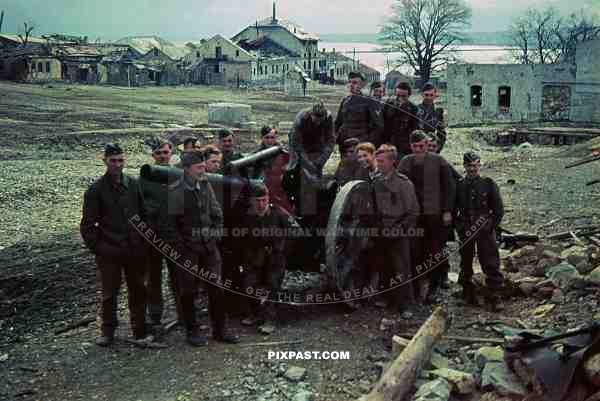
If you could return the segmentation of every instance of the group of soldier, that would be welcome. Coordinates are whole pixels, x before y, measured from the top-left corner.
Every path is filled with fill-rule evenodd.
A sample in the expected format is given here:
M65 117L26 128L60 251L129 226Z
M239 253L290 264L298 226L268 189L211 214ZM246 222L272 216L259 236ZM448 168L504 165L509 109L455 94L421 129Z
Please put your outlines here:
M230 163L244 156L236 150L234 134L228 130L219 130L217 144L200 147L195 138L185 139L178 163L174 156L174 146L170 141L155 137L149 144L155 165L180 167L184 172L175 182L163 183L144 178L135 179L123 173L125 154L118 144L106 144L103 158L107 172L85 192L80 233L96 259L101 299L100 311L102 328L96 344L103 346L111 344L118 324L117 305L122 273L126 280L131 324L134 337L139 340L150 334L159 335L164 311L162 284L163 265L167 265L179 321L186 329L188 343L195 346L207 345L207 339L199 323L198 297L200 280L181 263L235 281L237 288L264 288L275 294L280 288L286 267L288 241L271 229L294 227L296 214L306 220L319 215L315 202L311 202L308 190L300 189L302 210L291 204L279 184L288 170L300 171L300 186L310 187L309 183L323 178L323 169L337 143L341 159L334 177L339 188L354 179L369 182L374 212L368 223L379 229L368 241L366 254L356 255L354 274L363 278L365 286L377 280L379 288L388 289L375 299L378 306L404 310L420 297L435 302L441 288L447 287L448 260L445 245L456 229L460 240L462 297L469 303L475 303L472 262L476 249L490 289L501 287L503 281L494 233L503 216L502 200L494 180L480 176L481 158L474 152L464 153L465 179L439 154L447 141L442 110L435 107L436 88L428 82L422 87L423 103L417 106L410 102L411 86L403 81L396 86L394 95L385 99L382 83L373 83L369 96L362 93L366 81L359 72L351 72L348 78L349 93L342 101L336 118L320 103L298 113L289 136L289 152L254 165L250 178L260 178L264 183L252 186L249 207L236 222L244 234L238 237L222 236L224 219L222 206L205 173L231 174ZM228 329L227 318L231 305L239 301L221 286L210 283L203 286L207 296L213 339L236 344L240 339ZM276 303L264 298L246 299L246 312L242 324L257 325L264 334L272 332L276 318ZM261 143L257 152L279 145L276 129L266 126L261 129ZM178 261L168 257L153 238L178 253ZM489 291L489 304L496 309L502 307L495 291ZM402 286L392 285L399 280L404 282Z

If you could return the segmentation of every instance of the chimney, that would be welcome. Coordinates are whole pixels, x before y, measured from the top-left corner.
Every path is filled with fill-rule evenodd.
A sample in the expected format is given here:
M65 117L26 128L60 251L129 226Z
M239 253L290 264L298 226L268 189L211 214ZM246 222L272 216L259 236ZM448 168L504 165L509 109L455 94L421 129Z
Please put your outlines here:
M273 1L273 5L272 18L272 22L273 24L277 23L276 12L276 5L275 1Z

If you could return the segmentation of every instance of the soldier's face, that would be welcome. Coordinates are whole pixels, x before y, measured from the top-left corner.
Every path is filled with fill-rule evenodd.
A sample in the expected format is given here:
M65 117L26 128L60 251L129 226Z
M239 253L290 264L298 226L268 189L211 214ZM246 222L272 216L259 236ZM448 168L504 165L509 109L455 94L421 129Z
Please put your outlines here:
M469 177L478 177L480 174L481 169L481 165L480 161L475 161L477 162L465 163L464 165L466 172Z
M372 94L373 97L381 100L385 94L385 89L382 87L377 88L373 89Z
M381 153L376 156L376 163L378 170L380 170L385 176L394 170L395 166L394 160L384 153Z
M265 146L270 147L275 146L277 143L277 134L275 130L271 130L270 132L262 137L262 141Z
M419 142L411 143L411 149L412 153L417 154L422 154L426 152L427 152L428 146L427 142L428 141L424 140Z
M107 173L110 175L119 175L122 173L125 163L125 157L122 153L121 155L115 155L104 158L104 162L107 168Z
M436 90L434 89L429 89L431 90L427 90L422 93L423 99L423 103L430 104L432 104L434 101L436 97Z
M259 197L254 198L254 206L257 213L257 214L261 216L265 214L268 208L269 202L269 197L270 196L266 195L265 196Z
M357 159L361 166L368 169L372 168L374 165L374 155L371 153L367 151L363 150L358 150L357 155Z
M409 97L410 97L409 92L408 90L400 88L397 88L396 91L396 96L400 99L404 101L408 101Z
M202 178L206 171L206 164L203 160L203 162L197 163L185 168L185 172L187 173L189 177L196 181L198 181Z
M351 78L353 79L349 79L348 84L349 91L353 93L358 93L362 90L364 83L363 79L357 78Z
M210 173L214 173L218 172L221 167L221 159L220 155L213 154L212 153L206 162L206 172Z
M168 165L171 158L172 151L170 146L168 144L164 144L164 145L157 149L152 153L152 156L156 163L156 164L161 165Z
M431 140L427 142L427 151L431 153L437 153L438 149L438 145L436 141L431 141Z
M231 134L230 136L223 138L220 141L220 146L222 151L232 151L234 146L233 136Z

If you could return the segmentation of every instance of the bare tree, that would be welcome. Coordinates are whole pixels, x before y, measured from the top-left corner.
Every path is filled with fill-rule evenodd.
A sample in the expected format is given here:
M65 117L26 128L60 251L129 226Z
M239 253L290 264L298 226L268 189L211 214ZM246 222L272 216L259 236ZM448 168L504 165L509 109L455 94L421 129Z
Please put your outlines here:
M453 57L449 52L464 36L464 29L470 26L471 8L462 0L395 0L392 15L382 27L379 36L380 41L390 50L401 52L400 63L410 65L418 76L424 81L429 80L432 72L447 63Z
M575 62L576 47L580 43L600 38L600 22L596 16L587 14L582 10L578 13L572 13L569 17L565 19L562 29L556 33L561 45L561 61L571 63Z
M20 39L22 43L23 47L26 47L28 43L29 39L31 33L35 28L34 24L30 23L24 22L24 26L23 33L19 33L18 36Z
M547 8L541 11L531 8L523 15L514 20L510 31L513 44L516 49L514 53L517 60L523 64L538 63L544 64L562 62L574 63L577 44L600 37L600 24L596 17L586 14L582 11L572 14L566 18L561 17L554 8Z

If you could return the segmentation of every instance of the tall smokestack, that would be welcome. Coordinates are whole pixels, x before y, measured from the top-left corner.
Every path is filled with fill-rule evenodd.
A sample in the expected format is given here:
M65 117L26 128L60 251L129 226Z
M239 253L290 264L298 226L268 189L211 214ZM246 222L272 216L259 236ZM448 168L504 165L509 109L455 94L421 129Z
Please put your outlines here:
M273 6L272 15L272 23L277 23L276 14L276 5L275 1L273 1L273 5L272 8Z

